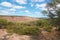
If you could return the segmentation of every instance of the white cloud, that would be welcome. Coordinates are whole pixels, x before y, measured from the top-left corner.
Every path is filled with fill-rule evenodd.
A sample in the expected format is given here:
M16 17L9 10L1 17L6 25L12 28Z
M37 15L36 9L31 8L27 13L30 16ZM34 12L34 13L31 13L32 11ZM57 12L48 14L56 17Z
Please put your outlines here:
M42 10L47 10L46 5L46 3L42 3L44 4L36 4L36 8L38 8Z
M18 9L27 8L24 6L14 5L8 2L4 2L0 3L0 5L6 7L10 7L10 9L6 8L8 9L1 10L1 6L0 9L0 15L4 15L15 14L16 10ZM2 6L2 8L3 8L3 7Z
M47 8L41 8L41 10L46 10L47 12Z
M30 11L26 10L24 11L28 13Z
M0 10L0 15L4 15L15 14L16 10L19 9L25 8L25 6L14 5L8 2L2 2L0 5L6 7L10 7L10 9L6 8L8 9L1 10L1 7ZM3 8L3 7L2 6L2 8Z
M39 12L35 12L36 16L38 16L42 13Z
M12 7L12 4L8 2L2 2L0 5L8 7Z
M60 7L60 4L55 5L58 7Z
M16 10L14 9L4 9L6 10L0 10L1 11L0 14L0 15L4 15L15 14Z
M4 10L0 10L0 15L8 15L10 13L8 11Z
M9 7L17 9L26 8L24 6L20 6L14 5L8 2L2 2L0 5L7 7Z
M40 4L36 4L36 8L40 8L41 7Z
M46 3L42 3L44 4L36 4L36 7L39 8L43 7L43 9L46 5Z
M11 11L15 11L17 10L13 8L11 8L7 10Z
M44 2L46 0L31 0L31 2Z
M22 4L26 4L27 2L27 0L16 0L17 3Z
M32 3L30 3L31 7L33 7L35 5Z
M32 13L28 10L23 11L29 14L30 14Z
M35 12L35 15L38 17L46 17L48 16L43 16L45 15L40 12Z
M13 6L13 8L17 9L26 8L24 6Z

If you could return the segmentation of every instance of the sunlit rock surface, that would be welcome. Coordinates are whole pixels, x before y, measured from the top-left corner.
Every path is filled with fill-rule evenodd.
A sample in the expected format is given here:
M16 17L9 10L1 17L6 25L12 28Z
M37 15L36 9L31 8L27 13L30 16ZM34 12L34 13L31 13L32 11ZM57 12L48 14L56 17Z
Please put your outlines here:
M0 29L0 40L60 40L60 32L53 31L51 32L42 31L40 35L36 36L23 35L19 35L15 33L14 33L11 35L8 34L6 30L7 29Z

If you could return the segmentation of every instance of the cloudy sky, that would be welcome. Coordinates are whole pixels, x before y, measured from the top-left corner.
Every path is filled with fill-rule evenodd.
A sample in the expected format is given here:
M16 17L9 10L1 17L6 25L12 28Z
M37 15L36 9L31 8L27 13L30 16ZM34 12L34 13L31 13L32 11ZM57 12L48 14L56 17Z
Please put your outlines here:
M46 7L46 3L50 0L0 0L0 15L7 15L20 16L25 16L38 17L46 17L44 16L43 15L41 12L42 10L46 10L45 5Z

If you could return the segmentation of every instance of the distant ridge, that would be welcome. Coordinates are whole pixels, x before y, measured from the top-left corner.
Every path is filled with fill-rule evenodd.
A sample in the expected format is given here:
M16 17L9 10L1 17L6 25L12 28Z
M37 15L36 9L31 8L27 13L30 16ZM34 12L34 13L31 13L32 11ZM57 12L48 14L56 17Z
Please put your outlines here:
M14 16L4 15L0 15L0 18L5 19L12 22L24 22L31 21L38 20L38 18L35 18L27 16Z

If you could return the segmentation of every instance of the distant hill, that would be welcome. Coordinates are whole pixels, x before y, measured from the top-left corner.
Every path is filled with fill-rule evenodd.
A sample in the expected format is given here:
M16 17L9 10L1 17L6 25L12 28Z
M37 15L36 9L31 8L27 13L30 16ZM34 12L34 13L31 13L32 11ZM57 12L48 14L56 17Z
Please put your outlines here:
M25 22L30 21L39 20L39 18L34 18L26 16L0 16L0 18L5 19L12 22Z

